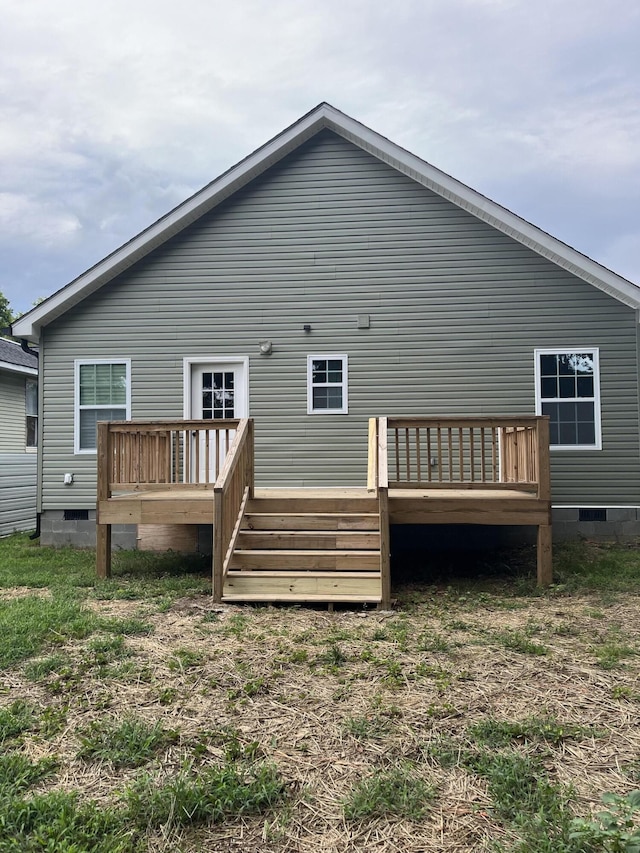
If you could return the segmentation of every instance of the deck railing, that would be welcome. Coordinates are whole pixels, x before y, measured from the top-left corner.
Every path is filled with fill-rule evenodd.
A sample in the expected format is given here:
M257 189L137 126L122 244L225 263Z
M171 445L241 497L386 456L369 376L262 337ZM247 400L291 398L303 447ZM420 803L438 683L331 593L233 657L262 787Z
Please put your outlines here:
M242 419L223 467L214 485L214 520L213 525L214 544L213 567L213 593L215 601L221 601L224 583L239 531L247 501L253 497L254 481L254 440L253 421L249 419Z
M524 417L480 417L464 418L394 417L376 419L378 439L373 450L370 425L369 462L369 488L381 468L381 437L383 432L387 446L388 488L510 489L515 487L546 497L549 491L548 421L545 417Z
M219 421L205 420L152 421L111 421L98 424L98 481L103 485L108 484L108 497L114 492L147 490L162 488L213 488L227 456L240 423L239 419L227 419Z

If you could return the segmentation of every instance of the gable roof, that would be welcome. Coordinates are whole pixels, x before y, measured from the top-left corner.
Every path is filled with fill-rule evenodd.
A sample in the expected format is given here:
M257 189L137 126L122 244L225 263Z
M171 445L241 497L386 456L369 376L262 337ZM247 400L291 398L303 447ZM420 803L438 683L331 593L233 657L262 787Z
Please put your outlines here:
M37 357L29 353L24 352L19 344L0 337L0 369L16 373L21 373L31 375L37 375L37 371L38 361Z
M322 103L104 259L17 320L12 327L14 336L34 340L38 338L39 330L212 209L323 129L329 129L394 168L568 271L634 309L640 309L640 288L501 206L326 103Z

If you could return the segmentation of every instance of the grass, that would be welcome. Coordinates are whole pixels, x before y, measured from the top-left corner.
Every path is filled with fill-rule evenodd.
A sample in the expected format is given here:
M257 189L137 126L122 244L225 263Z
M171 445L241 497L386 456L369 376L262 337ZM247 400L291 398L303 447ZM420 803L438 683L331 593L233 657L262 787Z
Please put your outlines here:
M421 778L412 766L401 766L393 769L378 771L357 783L344 803L344 814L347 821L360 821L371 818L392 816L403 817L413 821L419 821L425 816L436 795L436 789Z
M0 745L6 741L14 739L23 733L31 729L36 725L37 715L35 708L25 701L21 699L17 699L8 706L0 709Z
M160 784L151 776L143 777L135 782L125 794L128 815L137 825L169 828L179 826L218 823L231 816L259 813L270 809L285 797L286 788L275 767L268 765L259 765L245 772L232 765L226 765L219 768L207 768L199 771L187 766L171 780Z
M77 733L81 745L76 757L86 761L108 761L116 768L128 767L133 768L146 764L160 752L178 740L178 734L176 730L164 728L160 722L150 724L130 716L122 721L98 719Z
M506 630L496 634L496 640L508 650L515 651L522 654L539 655L545 655L549 652L547 647L530 639L525 632L516 630Z
M40 653L45 649L62 644L71 639L86 637L95 627L95 616L81 603L62 595L46 596L28 595L0 602L0 670L16 665Z
M469 727L467 731L468 736L479 743L494 747L505 747L516 741L525 743L530 742L542 742L557 746L567 740L579 740L586 736L594 736L594 728L587 726L581 726L571 723L563 723L552 717L544 715L540 717L530 716L520 721L507 721L494 719L489 717Z
M94 582L94 552L39 548L21 534L0 542L0 853L147 853L228 849L238 842L247 850L346 849L375 842L376 849L490 850L502 853L590 853L609 850L611 825L597 824L603 792L623 797L640 783L640 732L635 724L640 708L640 550L584 543L556 549L557 583L545 592L534 588L532 552L524 550L478 564L467 557L454 576L395 587L401 606L393 613L336 607L210 607L208 568L170 555L117 554L112 580ZM626 799L609 806L624 811Z
M93 596L101 600L133 600L205 594L211 591L210 562L206 557L177 555L173 553L159 554L131 551L120 551L113 555L113 579L97 582L95 575L95 550L83 549L42 547L36 542L30 540L27 534L16 534L0 539L0 589L19 587L65 592L73 589L76 596Z
M6 752L0 755L0 801L8 797L18 796L29 790L37 783L53 774L59 763L53 758L44 758L34 763L24 755L18 752Z
M87 853L135 853L143 849L140 830L129 822L124 810L107 806L91 801L82 801L77 792L57 791L25 798L9 797L0 802L0 853Z

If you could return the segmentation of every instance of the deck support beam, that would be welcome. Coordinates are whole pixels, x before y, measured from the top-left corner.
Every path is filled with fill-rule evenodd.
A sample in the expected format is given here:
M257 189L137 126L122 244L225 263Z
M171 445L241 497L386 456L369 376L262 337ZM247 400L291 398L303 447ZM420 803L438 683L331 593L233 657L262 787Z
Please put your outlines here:
M222 599L223 589L223 564L224 558L222 538L223 512L223 497L220 491L214 491L213 545L212 586L213 599L214 603L220 603Z
M553 581L552 554L552 530L551 525L539 525L537 539L537 585L541 587L550 585Z
M110 524L98 524L96 526L96 574L99 579L111 578L111 538L112 528Z
M381 593L380 609L387 610L391 609L391 582L390 559L390 533L388 499L388 489L382 488L378 491L379 509L380 539L380 559Z
M110 453L109 424L101 421L97 426L97 490L96 535L96 573L98 578L102 579L111 578L111 535L112 531L111 524L100 523L100 504L109 498L110 466L111 457Z

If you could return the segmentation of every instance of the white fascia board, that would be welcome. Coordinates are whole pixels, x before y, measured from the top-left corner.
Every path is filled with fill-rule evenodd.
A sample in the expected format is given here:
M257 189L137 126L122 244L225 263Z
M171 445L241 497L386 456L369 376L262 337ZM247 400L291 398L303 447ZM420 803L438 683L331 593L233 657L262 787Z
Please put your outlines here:
M328 128L430 189L560 266L632 308L640 309L640 288L565 244L491 200L326 103L322 103L92 268L27 313L12 325L12 335L32 341L37 341L40 329L204 214L245 185L322 129Z
M35 368L31 368L26 366L13 364L5 361L0 361L0 370L2 370L14 373L32 376L37 376L39 371Z

